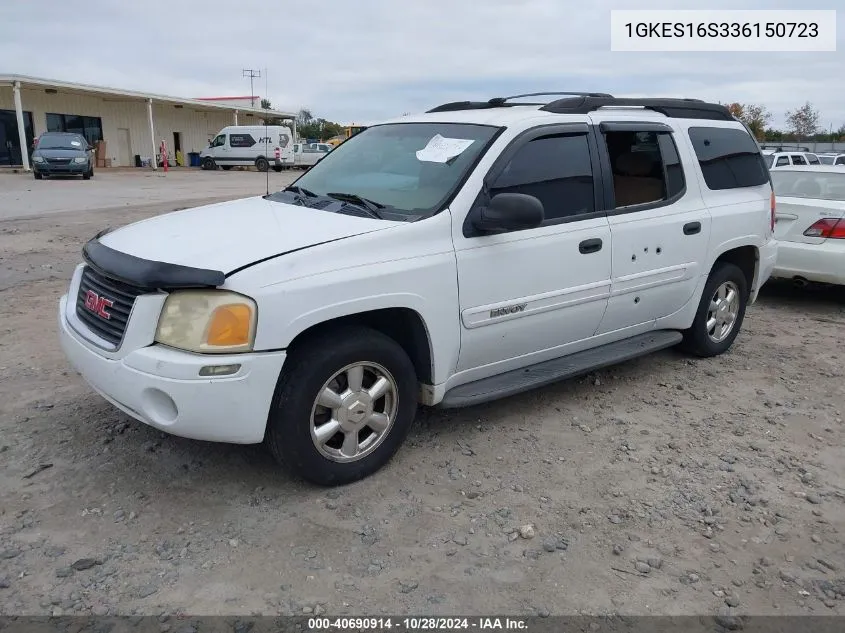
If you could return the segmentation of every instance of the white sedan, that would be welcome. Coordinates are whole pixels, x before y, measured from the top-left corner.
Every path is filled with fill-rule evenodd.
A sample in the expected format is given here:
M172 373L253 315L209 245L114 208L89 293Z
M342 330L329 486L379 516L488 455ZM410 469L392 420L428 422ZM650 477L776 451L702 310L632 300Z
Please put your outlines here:
M832 166L815 165L804 167L792 166L770 171L776 199L776 217L775 236L779 241L777 262L771 277L792 279L799 283L814 282L845 285L845 170Z

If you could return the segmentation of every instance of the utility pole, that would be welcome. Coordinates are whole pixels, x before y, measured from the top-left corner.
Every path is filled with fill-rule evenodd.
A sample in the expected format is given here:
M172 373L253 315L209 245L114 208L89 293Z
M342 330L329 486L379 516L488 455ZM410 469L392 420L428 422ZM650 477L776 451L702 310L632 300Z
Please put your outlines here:
M262 73L258 70L248 69L243 69L243 77L250 77L251 97L251 107L254 108L255 107L254 100L255 99L254 92L253 83L255 78L260 78Z

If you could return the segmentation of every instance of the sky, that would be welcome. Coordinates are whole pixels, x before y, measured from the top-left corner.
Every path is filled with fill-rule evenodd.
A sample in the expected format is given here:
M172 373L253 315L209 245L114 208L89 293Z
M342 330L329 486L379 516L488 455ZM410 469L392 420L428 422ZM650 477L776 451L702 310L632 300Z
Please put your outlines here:
M113 0L87 0L73 9L58 0L0 0L0 74L11 73L183 97L250 95L249 79L243 77L243 69L259 69L263 76L255 81L255 94L269 97L275 110L294 111L307 107L314 116L342 123L370 123L408 113L420 112L447 101L488 98L537 91L599 91L621 96L663 96L764 104L772 114L772 126L784 127L786 112L810 101L821 113L820 125L825 129L845 125L845 4L840 0L815 0L809 7L797 0L652 0L352 0L312 0L305 2L230 0L120 2ZM610 51L610 13L611 9L837 9L837 53L635 53Z

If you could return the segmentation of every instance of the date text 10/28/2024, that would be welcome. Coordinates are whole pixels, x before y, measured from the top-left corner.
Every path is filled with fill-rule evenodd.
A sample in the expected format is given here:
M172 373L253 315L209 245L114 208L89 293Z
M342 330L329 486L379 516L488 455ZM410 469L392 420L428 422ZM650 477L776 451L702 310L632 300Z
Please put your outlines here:
M504 617L477 617L473 618L455 617L422 617L387 617L331 618L309 618L307 624L307 630L316 631L347 630L351 631L366 630L380 631L401 630L415 631L482 630L521 630L527 632L528 626L524 619Z

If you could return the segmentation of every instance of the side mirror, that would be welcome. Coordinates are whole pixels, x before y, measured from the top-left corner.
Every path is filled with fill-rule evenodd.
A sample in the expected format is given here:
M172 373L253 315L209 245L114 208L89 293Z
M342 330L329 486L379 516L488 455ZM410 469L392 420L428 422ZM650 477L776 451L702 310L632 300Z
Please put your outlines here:
M544 208L542 202L537 198L531 195L516 193L503 193L493 196L488 205L480 208L472 224L479 230L486 232L490 231L513 230L531 228L541 225L544 220Z

